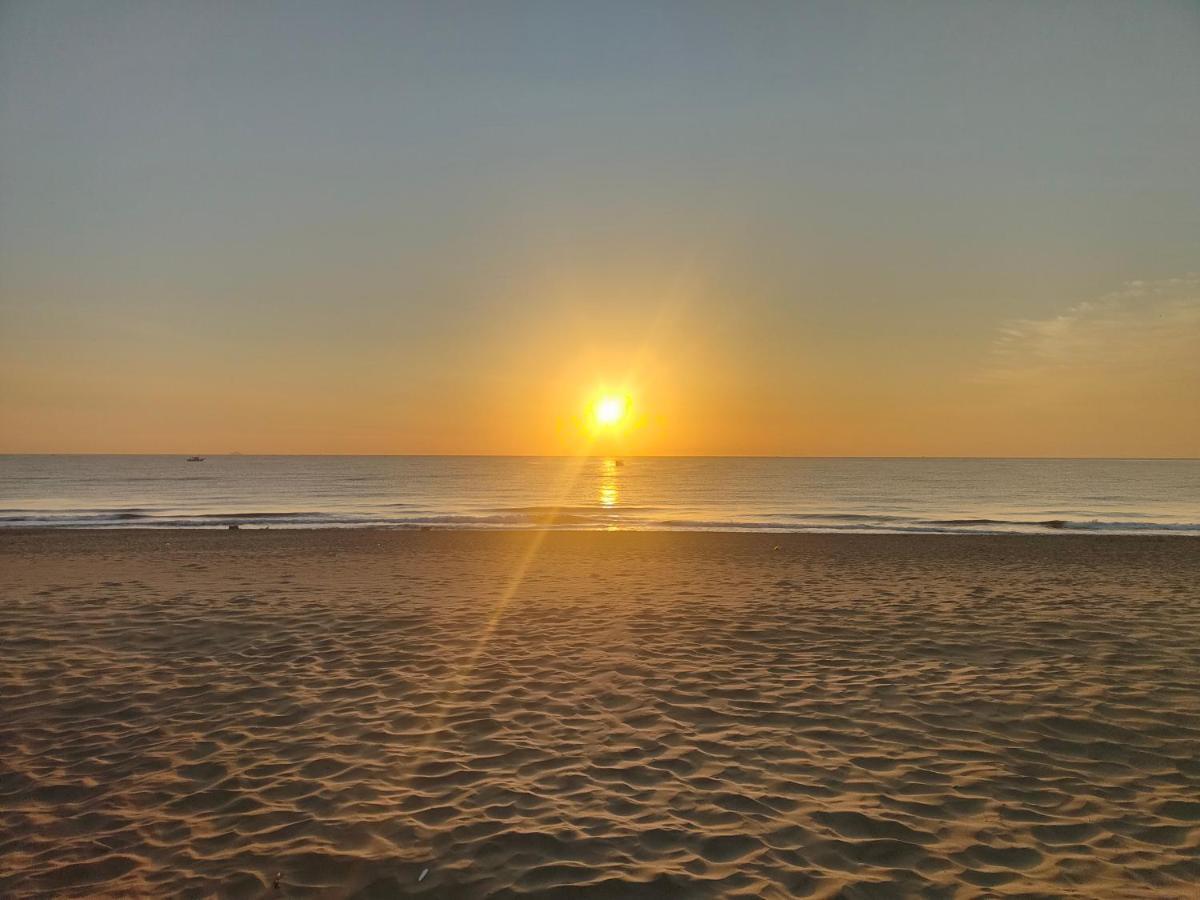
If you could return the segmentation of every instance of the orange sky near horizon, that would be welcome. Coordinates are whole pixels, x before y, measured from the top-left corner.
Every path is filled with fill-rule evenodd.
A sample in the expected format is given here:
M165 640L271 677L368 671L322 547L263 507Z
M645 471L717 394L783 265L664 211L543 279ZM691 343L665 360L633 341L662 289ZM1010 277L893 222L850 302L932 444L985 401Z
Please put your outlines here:
M1200 433L1194 390L1200 379L1200 279L1134 288L1052 319L1012 323L1004 330L980 335L971 354L950 368L935 335L922 353L912 337L899 346L882 333L868 335L854 354L820 335L770 342L733 310L700 296L663 302L648 328L642 309L556 295L537 316L513 317L504 333L485 331L470 344L457 334L423 345L421 354L406 359L379 340L337 357L317 344L292 354L290 346L255 343L214 356L206 344L150 342L132 367L107 364L104 343L89 339L51 367L31 366L11 354L1 360L4 452L327 453L913 456L1198 456ZM606 391L631 398L629 423L599 436L588 426L589 406Z

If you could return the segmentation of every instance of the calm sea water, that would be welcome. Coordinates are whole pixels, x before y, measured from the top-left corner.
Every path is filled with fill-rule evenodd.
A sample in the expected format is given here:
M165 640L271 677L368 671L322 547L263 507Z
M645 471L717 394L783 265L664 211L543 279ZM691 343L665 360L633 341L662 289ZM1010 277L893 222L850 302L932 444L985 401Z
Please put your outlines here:
M662 529L933 532L1026 532L1085 531L1200 534L1200 460L821 459L809 458L604 458L220 456L192 463L179 456L0 456L0 526L125 527L271 527L364 526L478 528Z

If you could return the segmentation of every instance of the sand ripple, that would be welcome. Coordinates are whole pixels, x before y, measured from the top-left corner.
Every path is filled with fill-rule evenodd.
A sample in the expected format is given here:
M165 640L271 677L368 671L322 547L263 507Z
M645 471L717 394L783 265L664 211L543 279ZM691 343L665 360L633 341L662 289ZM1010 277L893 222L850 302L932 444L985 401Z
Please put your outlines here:
M531 536L391 533L11 534L0 545L0 745L0 893L7 896L638 897L950 896L1196 897L1200 867L1200 552L1191 539L885 537L553 534L542 543L510 603L499 608Z

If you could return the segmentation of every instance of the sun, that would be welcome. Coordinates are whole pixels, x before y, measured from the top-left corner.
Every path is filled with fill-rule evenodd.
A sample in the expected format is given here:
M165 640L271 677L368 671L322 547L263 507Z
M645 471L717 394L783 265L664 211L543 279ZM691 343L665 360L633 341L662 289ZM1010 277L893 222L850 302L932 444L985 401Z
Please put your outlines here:
M598 398L593 407L593 418L596 425L605 428L612 428L619 425L627 418L631 404L628 396L612 394L606 394Z

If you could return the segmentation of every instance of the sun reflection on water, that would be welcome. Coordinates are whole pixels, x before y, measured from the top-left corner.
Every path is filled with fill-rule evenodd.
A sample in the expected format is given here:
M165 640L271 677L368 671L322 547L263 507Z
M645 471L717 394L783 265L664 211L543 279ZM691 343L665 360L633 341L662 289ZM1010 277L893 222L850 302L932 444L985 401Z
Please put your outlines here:
M619 499L619 490L618 479L619 461L613 458L602 459L599 484L599 504L606 508L615 507Z

